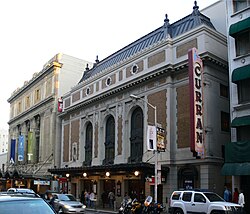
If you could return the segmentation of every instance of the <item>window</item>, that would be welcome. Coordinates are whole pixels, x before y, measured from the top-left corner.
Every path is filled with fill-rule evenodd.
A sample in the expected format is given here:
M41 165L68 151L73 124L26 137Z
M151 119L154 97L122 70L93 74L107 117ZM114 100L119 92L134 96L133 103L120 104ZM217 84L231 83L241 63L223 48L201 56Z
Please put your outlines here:
M244 79L246 80L239 81L237 85L238 86L237 90L238 88L238 100L239 104L250 102L250 92L249 94L250 88L250 79Z
M91 165L92 157L92 153L93 137L93 128L91 123L89 122L86 128L85 149L85 165L89 166Z
M137 107L134 111L131 118L131 135L130 139L131 147L130 162L139 162L142 160L143 152L143 113L141 109L141 108Z
M234 9L234 13L235 12L245 9L243 8L248 8L246 7L250 6L250 0L233 0Z
M35 102L41 101L40 100L41 96L40 98L41 94L40 89L37 89L35 92Z
M89 95L90 94L90 90L89 86L86 90L86 95Z
M112 82L112 80L109 76L106 80L106 86L110 86Z
M184 192L182 198L183 201L190 202L191 201L192 193L193 192Z
M250 53L250 30L249 30L239 33L235 36L236 50L236 56L240 56L245 55Z
M194 202L197 202L206 203L206 199L205 198L202 194L198 193L195 193L194 198Z
M179 200L181 193L179 192L174 192L172 196L172 200Z
M22 105L21 100L18 104L18 107L17 112L20 113L21 113L22 109Z
M137 73L138 69L139 69L138 65L134 64L131 69L131 74L133 74Z
M229 93L228 86L221 84L220 85L220 96L227 98L228 98L229 94L228 91Z
M27 110L30 106L30 96L27 96L26 99L25 104Z
M221 131L229 132L230 128L229 123L230 125L230 117L229 113L223 112L221 112Z
M115 121L113 117L114 116L110 116L107 121L106 124L106 129L105 146L105 159L104 163L107 164L112 164L114 163L115 151Z

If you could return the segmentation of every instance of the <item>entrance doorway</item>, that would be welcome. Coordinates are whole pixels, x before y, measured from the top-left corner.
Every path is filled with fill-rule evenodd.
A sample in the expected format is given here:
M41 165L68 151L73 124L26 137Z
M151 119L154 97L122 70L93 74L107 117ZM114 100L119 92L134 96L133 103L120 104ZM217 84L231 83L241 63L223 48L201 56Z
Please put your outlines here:
M127 191L129 195L132 199L136 198L138 201L143 202L144 202L145 198L145 191L144 193L145 188L145 184L140 180L128 180L128 191Z
M163 203L163 185L161 184L157 186L157 202L162 203ZM155 194L154 196L155 188L155 187L156 186L152 185L150 187L150 193L153 198L154 198Z
M93 184L91 180L84 180L83 182L83 186L82 190L89 192L91 192L93 189Z

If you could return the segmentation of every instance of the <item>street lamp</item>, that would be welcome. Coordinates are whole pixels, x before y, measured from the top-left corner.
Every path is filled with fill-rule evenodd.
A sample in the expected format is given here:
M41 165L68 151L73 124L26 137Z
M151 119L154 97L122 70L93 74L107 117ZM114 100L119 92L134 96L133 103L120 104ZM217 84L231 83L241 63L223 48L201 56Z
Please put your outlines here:
M154 194L155 202L157 202L157 193L158 177L158 156L157 145L157 141L156 143L156 147L154 151L155 155L155 179L154 190ZM157 110L156 106L155 106L151 104L145 100L133 94L130 94L130 97L133 99L137 99L137 100L139 99L146 103L148 105L152 108L154 109L154 122L156 130L157 128ZM156 137L156 142L157 140L157 136ZM157 135L157 131L156 134Z
M67 194L69 190L68 185L69 183L68 182L70 174L68 173L66 174L67 182Z

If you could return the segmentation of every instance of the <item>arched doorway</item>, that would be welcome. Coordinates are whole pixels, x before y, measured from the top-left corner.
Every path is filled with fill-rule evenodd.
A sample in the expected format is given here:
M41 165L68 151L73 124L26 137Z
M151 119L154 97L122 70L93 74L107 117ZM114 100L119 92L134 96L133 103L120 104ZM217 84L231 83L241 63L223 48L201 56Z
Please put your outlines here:
M142 161L143 151L143 113L141 108L139 107L137 107L133 112L131 118L131 126L130 149L130 161L128 162L140 162Z
M195 166L183 166L185 167L181 167L178 172L178 188L181 189L192 189L197 188L197 184L196 183L198 175L197 168L196 170Z

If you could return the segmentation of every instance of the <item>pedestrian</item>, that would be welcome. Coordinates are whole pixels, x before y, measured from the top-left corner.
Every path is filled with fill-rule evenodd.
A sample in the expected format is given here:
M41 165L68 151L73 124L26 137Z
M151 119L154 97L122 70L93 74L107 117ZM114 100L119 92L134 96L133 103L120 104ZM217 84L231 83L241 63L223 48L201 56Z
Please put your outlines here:
M230 195L231 193L228 189L226 184L224 187L225 191L224 189L224 200L228 202L232 201L231 200L230 197L231 199Z
M53 196L51 192L49 192L47 196L48 196L47 199L48 197L48 202L54 210L54 202L55 198Z
M88 207L90 207L90 193L86 191L85 194L85 198L87 208Z
M92 190L89 197L90 203L90 207L93 208L95 207L95 195L93 191Z
M103 208L105 208L105 206L107 195L105 191L104 191L101 196Z
M233 201L231 202L235 203L238 203L239 197L239 193L238 188L235 188L234 190L233 197Z
M245 202L243 190L241 190L239 196L238 203L241 207L241 211L244 211L244 208Z
M114 195L113 191L110 191L108 195L109 205L110 208L114 208L115 195Z
M85 195L83 189L80 196L81 203L85 204Z
M129 201L127 200L130 199L130 197L127 192L125 192L124 199L125 202Z

